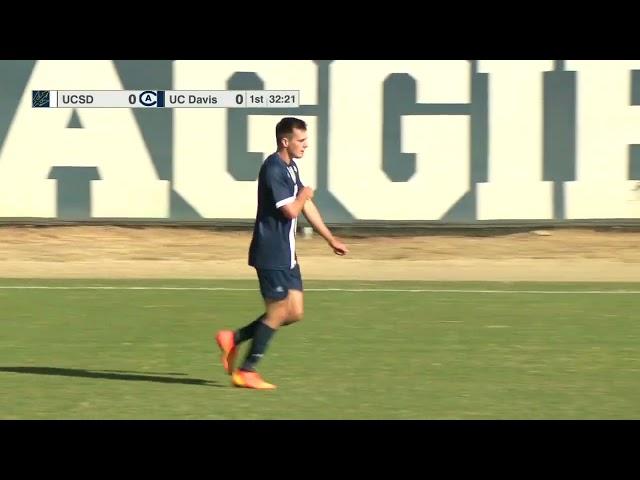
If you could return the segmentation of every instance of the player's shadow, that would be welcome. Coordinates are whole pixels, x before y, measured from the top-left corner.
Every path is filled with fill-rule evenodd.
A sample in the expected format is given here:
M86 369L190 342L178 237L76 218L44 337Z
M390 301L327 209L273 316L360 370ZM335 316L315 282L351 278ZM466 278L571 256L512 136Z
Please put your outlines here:
M153 374L145 374L142 372L124 372L105 370L93 370L51 367L25 366L13 366L11 367L0 367L0 372L4 372L28 374L47 375L117 380L134 381L141 381L173 384L200 385L214 387L222 387L218 382L195 378L176 378L168 376ZM184 375L177 373L171 373L171 375Z

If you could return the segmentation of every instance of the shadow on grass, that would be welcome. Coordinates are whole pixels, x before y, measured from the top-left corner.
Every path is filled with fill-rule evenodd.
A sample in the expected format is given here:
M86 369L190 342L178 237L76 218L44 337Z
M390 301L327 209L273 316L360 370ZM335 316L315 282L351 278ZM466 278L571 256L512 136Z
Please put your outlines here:
M47 375L88 378L134 381L141 381L174 384L197 385L219 387L224 386L219 383L213 381L195 378L178 378L149 374L145 374L142 372L133 372L121 373L117 371L107 371L50 367L27 366L12 366L8 367L0 367L0 372L19 373L26 374ZM185 375L176 373L175 375Z

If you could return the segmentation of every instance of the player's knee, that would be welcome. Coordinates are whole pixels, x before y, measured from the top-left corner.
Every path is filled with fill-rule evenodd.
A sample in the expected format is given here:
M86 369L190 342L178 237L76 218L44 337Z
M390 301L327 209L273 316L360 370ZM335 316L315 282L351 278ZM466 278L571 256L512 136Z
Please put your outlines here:
M304 316L304 312L302 308L298 308L290 310L288 318L289 322L298 322L302 320Z

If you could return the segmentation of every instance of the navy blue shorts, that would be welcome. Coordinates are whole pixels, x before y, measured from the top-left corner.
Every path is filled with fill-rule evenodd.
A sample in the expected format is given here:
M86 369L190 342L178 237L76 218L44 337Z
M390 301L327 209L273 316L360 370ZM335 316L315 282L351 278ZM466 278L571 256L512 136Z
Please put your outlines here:
M303 287L299 263L294 268L289 270L256 269L259 281L261 293L264 299L277 300L282 300L286 298L290 289L303 291Z

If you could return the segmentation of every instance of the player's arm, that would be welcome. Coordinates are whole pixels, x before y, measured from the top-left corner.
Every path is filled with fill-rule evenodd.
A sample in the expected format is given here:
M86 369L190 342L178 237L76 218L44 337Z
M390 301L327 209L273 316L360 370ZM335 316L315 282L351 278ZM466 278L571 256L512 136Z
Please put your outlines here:
M329 229L325 224L318 209L312 201L308 200L304 205L302 211L305 217L314 229L322 236L337 255L345 255L348 251L346 245L335 237L333 235Z
M291 203L286 203L280 206L276 205L280 210L283 214L283 215L289 219L293 219L298 217L304 207L305 203L313 197L313 190L308 187L304 187L298 191L297 197L288 199Z
M313 197L313 189L307 188L299 189L297 196L293 196L289 187L286 175L276 166L271 165L266 167L263 178L266 187L271 193L277 209L288 219L295 219L300 213L306 200Z

